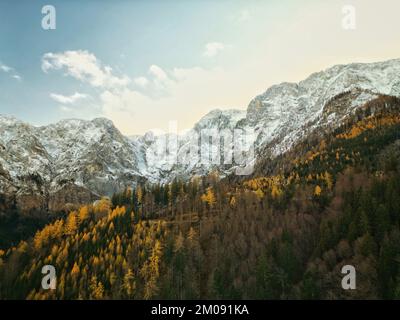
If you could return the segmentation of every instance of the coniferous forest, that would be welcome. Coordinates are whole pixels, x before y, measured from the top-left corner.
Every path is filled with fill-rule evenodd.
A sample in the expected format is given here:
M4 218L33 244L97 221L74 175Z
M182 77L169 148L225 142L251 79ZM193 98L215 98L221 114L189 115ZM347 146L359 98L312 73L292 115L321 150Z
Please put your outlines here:
M3 243L0 252L0 299L325 299L400 299L400 102L397 98L382 96L370 102L348 118L346 123L333 131L313 133L280 157L273 159L266 157L259 161L252 177L219 177L217 173L184 181L176 179L170 184L138 184L123 191L63 214L57 214L45 225L41 222L18 234L18 238ZM57 271L57 286L55 290L41 290L42 270L43 265L54 265ZM341 268L345 265L353 265L357 273L357 290L343 290Z

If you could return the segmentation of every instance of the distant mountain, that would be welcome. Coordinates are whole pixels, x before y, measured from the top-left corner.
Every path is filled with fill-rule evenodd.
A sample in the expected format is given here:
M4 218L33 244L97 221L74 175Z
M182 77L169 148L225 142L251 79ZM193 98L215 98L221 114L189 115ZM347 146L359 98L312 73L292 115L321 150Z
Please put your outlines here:
M214 170L224 177L234 171L239 165L208 162L198 156L209 143L209 139L201 139L201 133L208 129L212 139L212 132L254 131L253 141L256 157L274 157L288 150L297 142L311 133L323 128L334 128L340 125L347 116L355 112L360 106L382 94L400 96L400 59L376 63L339 65L317 73L298 83L284 83L270 87L266 92L254 98L250 103L246 111L234 110L214 110L207 114L190 130L179 135L172 133L157 135L151 132L142 136L126 137L107 119L95 119L91 121L75 120L64 120L48 126L35 127L8 116L0 116L0 206L15 206L24 212L36 208L54 211L61 210L68 204L86 203L103 195L110 194L138 181L168 182L175 178L188 179L195 175L204 175ZM168 145L177 155L170 159L165 151L165 143L169 138L172 143ZM222 160L226 157L222 144L218 147ZM228 141L228 151L236 146Z
M137 179L140 175L135 169L137 161L130 141L119 132L109 120L103 119L96 119L92 121L72 120L66 120L44 127L35 127L10 117L0 117L0 193L14 196L17 207L24 212L36 207L43 209L60 210L68 203L79 203L95 199L97 195L110 194Z

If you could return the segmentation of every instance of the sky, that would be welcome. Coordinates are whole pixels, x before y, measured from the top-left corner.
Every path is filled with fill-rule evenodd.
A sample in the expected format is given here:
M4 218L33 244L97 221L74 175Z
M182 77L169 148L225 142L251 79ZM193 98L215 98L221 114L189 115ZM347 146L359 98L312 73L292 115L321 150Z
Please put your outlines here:
M44 125L68 118L90 119L104 117L111 119L121 132L128 135L141 134L153 129L168 130L170 121L176 121L179 130L191 128L200 118L213 109L246 109L251 99L265 91L269 86L282 82L298 82L313 73L337 64L381 61L400 57L400 18L400 1L396 0L258 0L139 0L135 1L121 0L108 1L102 0L69 1L1 0L0 5L0 114L11 115L35 125ZM45 30L42 26L42 19L47 15L41 11L46 4L55 7L55 29Z

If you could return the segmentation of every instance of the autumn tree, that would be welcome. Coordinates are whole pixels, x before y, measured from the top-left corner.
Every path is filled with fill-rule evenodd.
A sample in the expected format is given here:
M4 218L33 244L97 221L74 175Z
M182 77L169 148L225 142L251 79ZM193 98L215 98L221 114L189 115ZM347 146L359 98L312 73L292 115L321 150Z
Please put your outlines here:
M211 187L209 187L208 189L207 187L206 193L201 196L201 200L206 203L207 203L210 208L213 208L214 204L215 206L216 200L215 195Z

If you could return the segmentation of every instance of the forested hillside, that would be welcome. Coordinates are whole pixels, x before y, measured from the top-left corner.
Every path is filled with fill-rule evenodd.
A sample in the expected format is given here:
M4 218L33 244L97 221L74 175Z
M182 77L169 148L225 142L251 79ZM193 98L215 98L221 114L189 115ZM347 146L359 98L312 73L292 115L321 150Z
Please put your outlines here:
M221 180L215 175L193 179L186 183L176 180L167 185L144 184L84 206L38 231L33 238L0 252L0 298L35 299L194 299L198 298L267 299L355 299L366 298L391 299L400 298L400 101L396 98L383 96L368 103L339 128L331 131L314 133L279 158L259 161L254 176L241 179L230 177ZM357 289L345 291L341 286L341 267L346 264L354 265L357 272ZM42 265L55 265L57 272L57 290L41 290Z

